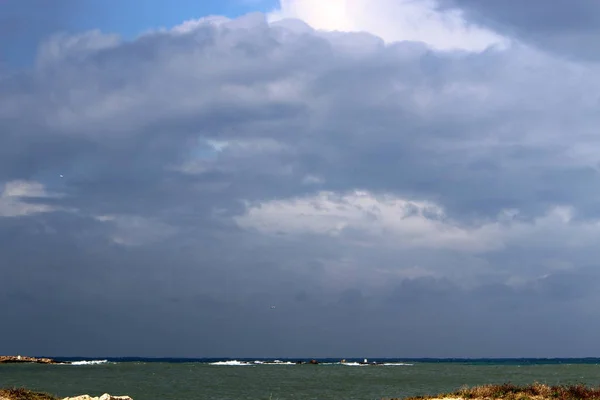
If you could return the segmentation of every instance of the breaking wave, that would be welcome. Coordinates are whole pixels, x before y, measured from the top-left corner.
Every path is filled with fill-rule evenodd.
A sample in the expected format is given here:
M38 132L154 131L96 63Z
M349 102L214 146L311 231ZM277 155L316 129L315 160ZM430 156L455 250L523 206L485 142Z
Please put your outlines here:
M298 362L276 360L271 361L259 360L251 361L247 360L245 361L233 360L217 361L208 363L208 364L218 366L246 366L269 365L286 365L307 364L307 362ZM346 362L320 362L319 365L338 365L358 367L371 366L412 366L413 364L398 362L382 362L368 363L352 361Z
M373 363L369 363L349 362L341 362L336 364L347 366L357 366L361 367L368 366L412 366L413 364L397 362L379 363L380 362Z
M295 363L293 362L287 361L275 360L272 362L262 362L262 364L273 365L295 365Z
M296 363L288 361L275 360L273 361L264 361L260 360L252 361L247 361L230 360L226 361L220 361L209 363L210 365L225 366L240 366L263 365L295 365Z
M108 363L108 360L84 360L82 361L74 361L69 363L69 365L96 365Z
M255 364L253 363L246 362L235 360L232 360L228 361L221 361L210 363L210 365L225 366L249 366Z

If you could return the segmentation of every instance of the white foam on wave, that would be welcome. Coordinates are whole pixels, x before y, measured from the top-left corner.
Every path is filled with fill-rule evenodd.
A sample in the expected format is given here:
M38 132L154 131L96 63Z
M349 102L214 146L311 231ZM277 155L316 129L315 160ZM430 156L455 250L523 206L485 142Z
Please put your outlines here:
M241 361L237 360L219 361L210 363L210 365L225 366L235 366L278 365L296 365L296 362L277 360L270 361L257 360L253 361ZM356 367L373 366L412 366L413 364L399 362L381 363L371 363L349 362L324 362L319 365L340 365Z
M82 361L74 361L66 365L96 365L108 363L108 360L91 360L87 361L86 360Z
M287 361L276 360L272 361L268 361L256 360L251 362L234 360L227 361L219 361L210 363L210 365L225 366L239 366L262 365L295 365L295 363Z
M404 363L384 363L381 365L388 366L411 366L414 364Z
M228 361L221 361L210 363L210 365L225 366L246 366L253 365L252 363L244 362L236 360L232 360Z
M349 362L341 362L339 363L335 363L337 364L347 366L356 366L360 367L367 366L411 366L414 364L404 363L399 363L401 362L395 363L369 363Z

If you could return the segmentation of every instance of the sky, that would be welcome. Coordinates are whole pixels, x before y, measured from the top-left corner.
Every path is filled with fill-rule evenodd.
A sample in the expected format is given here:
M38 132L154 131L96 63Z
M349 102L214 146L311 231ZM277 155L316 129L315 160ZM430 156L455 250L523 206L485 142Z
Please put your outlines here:
M0 353L57 356L226 357L600 357L600 268L600 112L600 52L594 40L600 33L600 3L585 0L509 2L462 0L285 0L177 1L135 1L63 0L5 0L0 3L0 278L0 320L4 327Z

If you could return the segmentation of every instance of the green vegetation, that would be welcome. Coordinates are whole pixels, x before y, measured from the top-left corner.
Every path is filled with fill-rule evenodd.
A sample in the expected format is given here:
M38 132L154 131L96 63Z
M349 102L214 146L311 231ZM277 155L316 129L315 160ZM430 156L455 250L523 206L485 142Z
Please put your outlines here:
M52 395L46 393L42 393L36 392L23 388L11 388L7 389L0 389L0 400L58 400L58 398Z
M422 396L406 398L406 400L457 399L471 399L475 400L488 399L517 400L600 400L600 387L592 388L582 384L553 386L537 383L526 386L518 386L508 383L498 385L487 385L471 387L464 387L452 393L441 394L432 396ZM36 392L23 388L10 388L8 389L0 389L0 400L60 400L51 394ZM386 400L401 400L399 398Z
M537 383L526 386L518 386L508 383L498 385L487 385L472 387L464 387L452 393L436 395L437 396L422 396L409 398L404 400L420 400L449 398L472 399L491 399L514 400L600 400L600 387L596 388L588 387L582 384L553 386Z

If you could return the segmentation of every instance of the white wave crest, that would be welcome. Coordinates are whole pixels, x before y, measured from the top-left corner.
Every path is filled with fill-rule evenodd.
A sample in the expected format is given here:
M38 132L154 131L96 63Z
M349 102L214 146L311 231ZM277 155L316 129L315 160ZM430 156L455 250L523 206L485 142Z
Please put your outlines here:
M349 362L340 362L339 365L350 366L356 366L360 367L365 366L412 366L413 364L397 362L398 363L369 363Z
M91 360L87 361L83 360L85 361L76 361L70 362L70 365L96 365L108 363L108 360Z
M232 360L228 361L221 361L210 363L210 365L225 366L246 366L253 365L252 363L244 362L236 360Z
M295 365L295 363L293 362L277 360L272 361L274 362L267 363L265 364L274 365Z
M295 365L295 363L287 361L276 360L270 361L255 360L250 362L248 361L229 360L227 361L219 361L210 363L210 365L227 366L238 366L261 365Z

